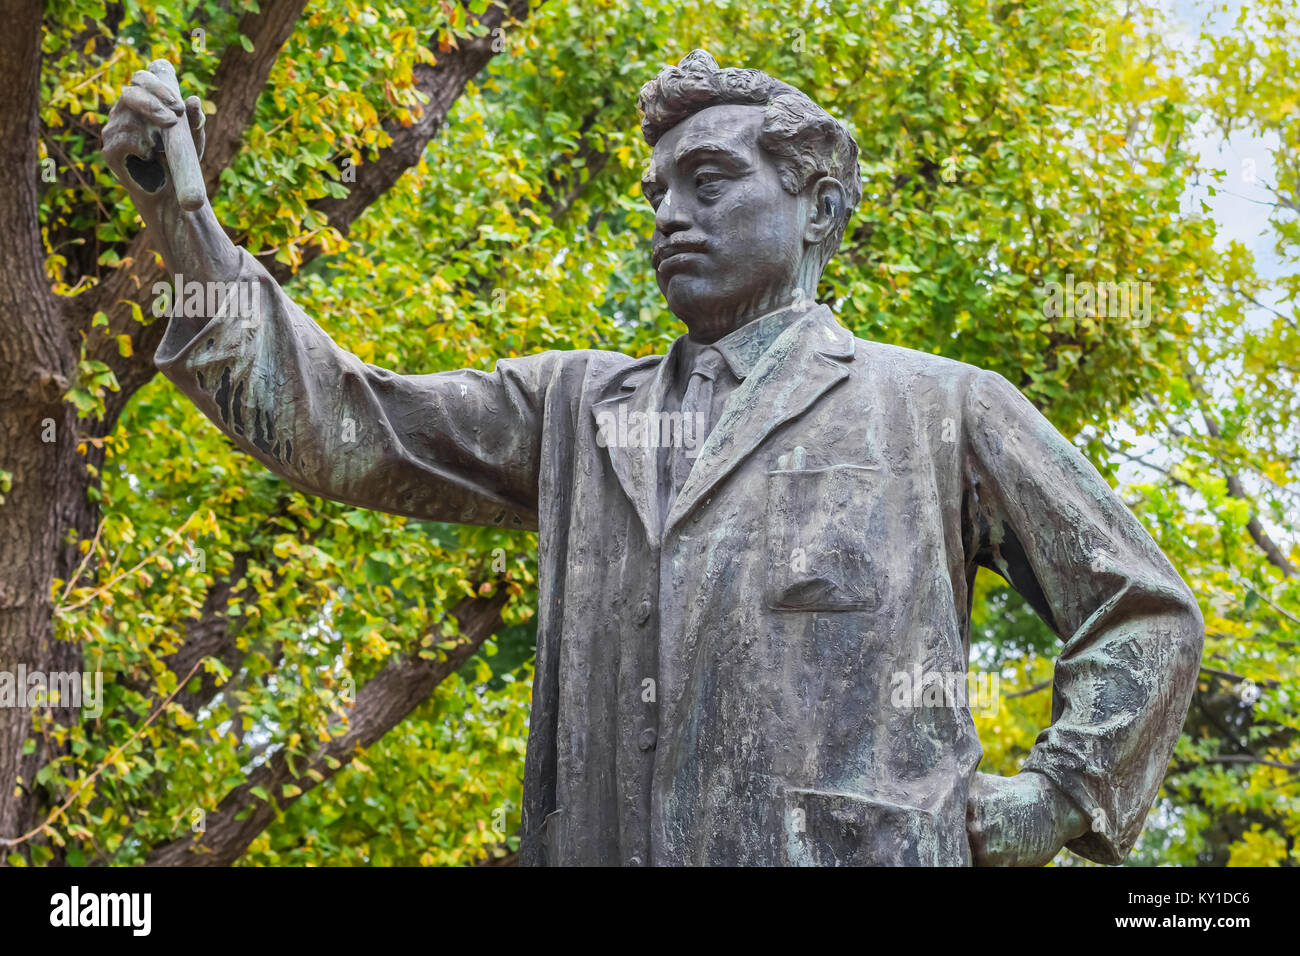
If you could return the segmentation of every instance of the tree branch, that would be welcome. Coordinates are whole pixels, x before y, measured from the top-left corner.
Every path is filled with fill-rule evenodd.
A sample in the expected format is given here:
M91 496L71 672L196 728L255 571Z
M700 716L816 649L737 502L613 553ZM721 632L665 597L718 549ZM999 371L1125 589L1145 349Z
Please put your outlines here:
M1004 695L1008 699L1031 695L1039 692L1053 685L1052 679L1048 679L1037 683L1027 688Z
M227 794L214 813L209 814L203 834L159 846L146 858L149 866L223 866L234 862L279 813L347 765L358 750L372 745L406 717L482 646L501 624L501 611L508 599L506 588L502 585L492 598L464 598L451 613L460 624L461 641L443 660L431 661L409 654L391 662L360 689L345 733L326 742L309 758L295 763L281 750L251 773L244 783ZM300 786L302 792L292 797L281 797L284 785ZM252 792L256 786L271 795L271 801L263 800ZM330 759L338 764L331 768Z
M220 174L231 162L238 150L278 56L307 4L307 0L271 0L262 5L262 12L248 12L240 21L238 32L252 41L252 50L246 50L240 42L231 43L224 51L213 80L217 110L205 128L206 142L202 164L206 188L210 192L216 187Z
M1268 561L1280 570L1285 578L1295 577L1297 572L1265 530L1253 509L1247 525L1247 530L1252 539L1261 550ZM1193 373L1188 376L1190 382L1196 390L1202 418L1210 437L1216 441L1221 439L1221 430L1218 423L1205 406L1205 389L1198 376ZM1245 491L1238 474L1227 468L1226 463L1221 462L1225 467L1226 484L1229 495L1240 500L1252 501Z
M436 64L417 64L414 69L415 87L428 98L420 117L408 127L392 120L382 125L393 141L374 160L356 167L356 182L349 184L348 194L342 198L324 197L310 203L310 207L323 214L332 228L345 235L364 211L395 184L404 172L418 162L428 144L441 129L451 108L470 82L498 52L500 32L507 23L524 19L529 13L529 0L510 0L491 5L484 13L470 19L488 29L484 36L459 36L455 47L438 53ZM273 253L264 253L258 260L280 282L286 282L296 271L292 266L276 260ZM318 243L303 248L299 271L320 255L322 249Z
M1206 758L1206 762L1213 763L1256 764L1287 770L1293 772L1300 772L1300 764L1287 764L1249 755L1220 755Z
M1174 476L1169 469L1148 460L1145 456L1135 455L1125 451L1119 447L1108 442L1102 441L1102 447L1111 453L1119 456L1127 461L1147 468L1162 474L1175 486L1192 489L1191 485L1187 482Z

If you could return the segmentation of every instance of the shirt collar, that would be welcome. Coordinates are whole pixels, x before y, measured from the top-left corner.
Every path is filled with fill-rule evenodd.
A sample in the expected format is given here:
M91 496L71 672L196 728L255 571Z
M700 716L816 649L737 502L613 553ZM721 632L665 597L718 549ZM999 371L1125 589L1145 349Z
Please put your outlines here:
M801 308L796 306L787 306L753 319L710 345L692 342L687 335L680 337L682 356L687 369L691 368L704 350L711 347L717 350L724 358L737 380L744 381L762 356L781 334L795 321L808 313L811 309L806 305Z

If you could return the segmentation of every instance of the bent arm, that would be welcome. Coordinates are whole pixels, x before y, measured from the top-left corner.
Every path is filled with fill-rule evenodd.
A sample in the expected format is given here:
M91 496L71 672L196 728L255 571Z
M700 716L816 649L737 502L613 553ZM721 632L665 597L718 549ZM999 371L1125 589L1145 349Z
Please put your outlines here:
M290 300L266 271L243 249L235 248L234 266L208 270L209 281L229 283L215 295L226 307L190 315L184 287L155 358L156 365L241 448L302 490L363 507L434 520L535 530L544 395L559 362L560 352L500 361L492 374L469 370L405 377L366 363L340 348Z
M1142 526L1091 465L1001 376L985 372L973 384L967 407L971 516L979 543L978 561L997 571L1015 587L1064 641L1054 672L1052 723L1039 736L1023 767L1048 778L1090 819L1091 829L1065 845L1096 862L1119 863L1130 852L1160 786L1188 708L1198 671L1204 632L1202 618L1191 593Z

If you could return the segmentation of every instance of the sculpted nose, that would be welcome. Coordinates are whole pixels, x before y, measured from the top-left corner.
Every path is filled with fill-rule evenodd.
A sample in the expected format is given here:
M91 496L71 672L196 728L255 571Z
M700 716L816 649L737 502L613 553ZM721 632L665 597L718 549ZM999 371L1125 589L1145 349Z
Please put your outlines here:
M655 220L656 228L662 235L669 236L688 227L690 223L685 214L684 204L677 200L671 189L664 196L658 207Z

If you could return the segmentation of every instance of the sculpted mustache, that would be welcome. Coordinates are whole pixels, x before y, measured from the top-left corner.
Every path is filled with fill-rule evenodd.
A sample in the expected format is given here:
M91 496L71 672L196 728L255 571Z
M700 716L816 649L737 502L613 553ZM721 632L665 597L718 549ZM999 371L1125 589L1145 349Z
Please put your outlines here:
M657 268L663 260L673 255L685 252L702 252L706 250L706 244L701 241L677 241L664 245L652 251L652 265Z

